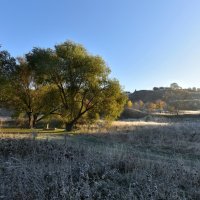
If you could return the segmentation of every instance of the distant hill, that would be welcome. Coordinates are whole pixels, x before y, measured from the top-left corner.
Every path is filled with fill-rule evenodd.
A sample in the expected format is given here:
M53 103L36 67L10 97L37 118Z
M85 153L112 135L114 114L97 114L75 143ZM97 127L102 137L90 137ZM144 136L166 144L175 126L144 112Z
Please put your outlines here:
M161 100L164 99L165 92L161 91L145 90L142 90L138 91L133 92L135 93L129 94L129 99L133 102L135 102L141 100L145 103L149 102L153 102L159 99Z
M189 110L199 110L200 108L200 91L195 91L187 89L181 89L175 90L167 88L167 89L146 90L135 91L134 93L129 94L129 98L132 102L136 102L140 100L141 100L145 103L152 102L154 102L158 100L162 100L166 102L169 105L177 106L180 108L178 109Z

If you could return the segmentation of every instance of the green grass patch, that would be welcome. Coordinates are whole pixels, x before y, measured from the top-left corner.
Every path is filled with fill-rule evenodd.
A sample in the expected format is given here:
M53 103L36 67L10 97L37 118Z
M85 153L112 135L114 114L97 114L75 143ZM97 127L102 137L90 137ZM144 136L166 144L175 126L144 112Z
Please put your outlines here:
M0 134L1 132L4 133L34 133L32 132L41 133L59 133L63 132L64 134L64 129L47 130L41 129L28 129L22 128L24 129L20 128L0 128Z

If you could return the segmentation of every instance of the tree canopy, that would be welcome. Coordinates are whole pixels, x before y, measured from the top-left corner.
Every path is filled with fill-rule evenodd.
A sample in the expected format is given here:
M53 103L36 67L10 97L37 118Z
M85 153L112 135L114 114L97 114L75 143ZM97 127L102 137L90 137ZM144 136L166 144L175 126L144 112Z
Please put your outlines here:
M28 124L30 128L34 127L37 122L51 115L56 115L60 117L65 124L67 131L70 131L79 120L93 120L99 118L108 120L112 120L118 117L123 109L127 100L126 96L117 80L109 78L110 70L103 59L99 56L90 55L82 45L69 41L64 42L64 43L57 45L52 49L35 48L24 56L16 59L10 56L10 54L6 51L0 51L0 67L1 97L9 106L15 110L16 115L23 113L28 117Z
M1 105L6 103L8 99L8 90L10 89L8 84L11 77L16 70L17 66L15 58L10 55L8 51L3 50L1 51L0 52L0 103Z
M37 81L44 85L55 85L59 95L60 101L57 102L59 109L57 112L63 119L66 125L66 130L70 131L80 118L92 118L98 115L102 118L107 119L113 119L119 116L123 108L126 101L126 96L123 92L121 86L117 80L109 78L110 69L106 65L102 57L90 55L83 46L69 41L60 44L55 46L55 49L48 49L34 48L30 53L26 54L26 58L29 65L33 68L37 78Z

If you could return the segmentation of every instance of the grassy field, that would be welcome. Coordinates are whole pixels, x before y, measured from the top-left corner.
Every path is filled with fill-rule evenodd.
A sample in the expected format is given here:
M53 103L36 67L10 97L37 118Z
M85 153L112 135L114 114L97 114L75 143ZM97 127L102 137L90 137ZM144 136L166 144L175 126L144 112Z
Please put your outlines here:
M10 200L41 199L75 199L73 200L114 199L120 200L129 199L148 199L153 200L170 199L187 199L196 200L200 199L200 122L184 121L177 123L135 121L133 122L114 122L110 128L97 127L84 128L80 134L78 131L67 134L62 130L58 130L50 132L45 132L41 130L33 130L38 133L34 135L27 130L21 131L17 129L2 129L0 147L0 199Z

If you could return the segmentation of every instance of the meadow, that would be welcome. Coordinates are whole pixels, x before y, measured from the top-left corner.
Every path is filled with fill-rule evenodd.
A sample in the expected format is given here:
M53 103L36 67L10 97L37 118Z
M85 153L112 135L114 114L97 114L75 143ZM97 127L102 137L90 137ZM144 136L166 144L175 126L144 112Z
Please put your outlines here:
M11 200L47 199L96 200L100 199L119 200L131 199L136 200L142 199L159 200L166 199L173 200L178 199L182 200L187 199L196 200L200 199L200 121L186 120L182 120L177 122L144 121L122 121L114 122L110 127L96 126L82 128L82 131L75 131L68 134L61 130L49 131L35 130L36 134L27 130L13 129L1 129L0 154L0 199Z

